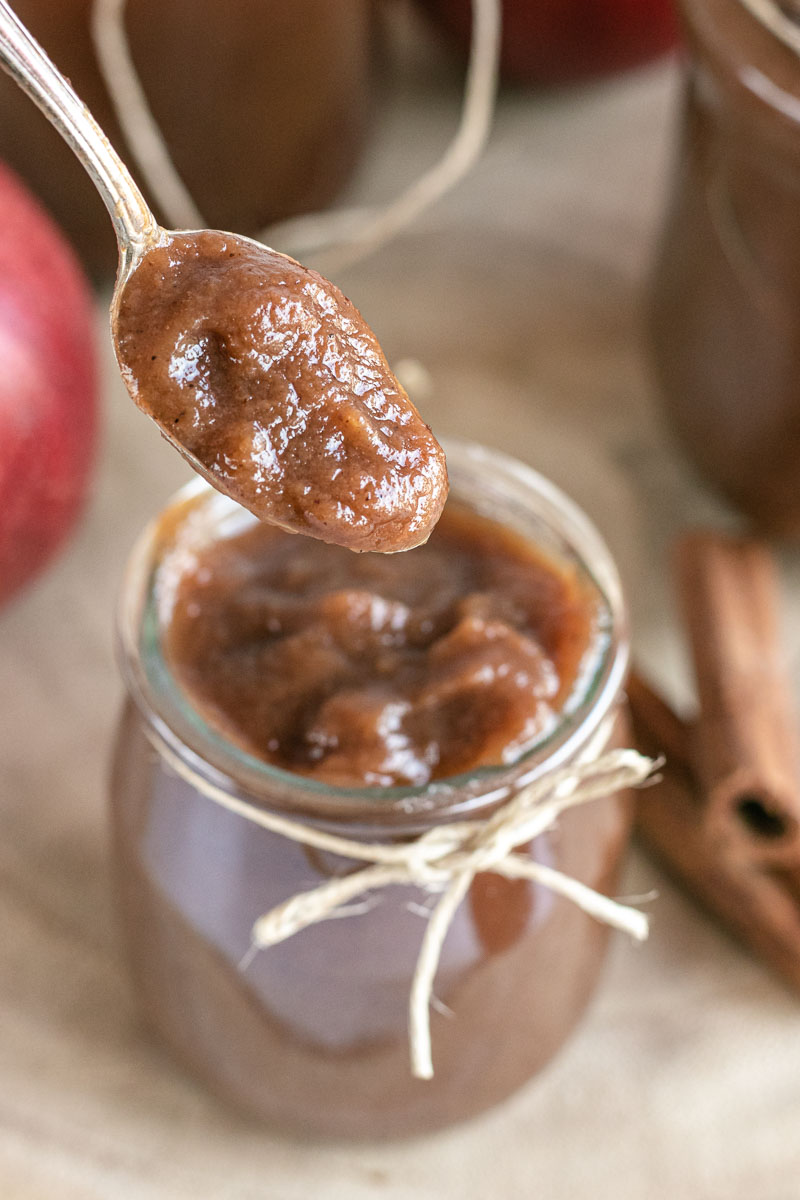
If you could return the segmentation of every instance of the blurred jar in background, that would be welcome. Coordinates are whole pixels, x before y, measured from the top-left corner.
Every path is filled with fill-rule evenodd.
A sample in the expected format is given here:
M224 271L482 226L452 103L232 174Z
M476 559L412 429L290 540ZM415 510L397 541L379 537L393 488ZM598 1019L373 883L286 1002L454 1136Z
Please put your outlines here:
M372 0L189 0L128 0L125 17L131 52L150 105L181 176L210 226L251 234L273 221L327 205L353 168L362 137L368 105ZM115 241L107 214L79 164L41 114L7 76L0 76L0 155L28 180L64 227L95 276L112 272L116 263ZM138 177L137 165L119 129L96 60L90 32L91 0L15 0L14 8L69 78Z
M793 20L788 4L782 7L770 0L684 0L690 46L680 138L671 198L655 272L649 315L653 362L667 417L682 446L703 474L762 528L777 535L800 536L800 5Z
M674 45L678 36L678 22L673 0L502 0L501 72L505 78L525 84L542 85L559 85L595 79L640 65L664 53ZM466 52L470 42L472 0L420 0L421 4Z

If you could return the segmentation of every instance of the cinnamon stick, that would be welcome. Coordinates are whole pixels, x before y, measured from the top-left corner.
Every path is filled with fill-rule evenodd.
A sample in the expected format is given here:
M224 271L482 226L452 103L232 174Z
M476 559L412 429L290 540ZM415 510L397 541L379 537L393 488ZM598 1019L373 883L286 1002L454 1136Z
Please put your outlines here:
M693 732L646 683L634 675L629 686L629 702L636 743L643 752L652 755L665 754L667 759L658 782L637 796L636 829L640 840L682 886L795 990L800 994L800 872L773 873L758 861L748 861L732 849L730 842L720 842L704 817L706 798L691 764Z
M744 860L777 867L800 864L800 752L794 706L781 652L778 628L778 587L774 563L766 547L756 542L731 538L715 532L692 532L679 541L675 558L677 585L695 668L700 711L694 734L692 756L704 795L703 818L711 837Z
M670 769L692 776L691 753L692 729L637 672L632 671L625 687L636 740L647 745L647 753L654 757L664 756Z

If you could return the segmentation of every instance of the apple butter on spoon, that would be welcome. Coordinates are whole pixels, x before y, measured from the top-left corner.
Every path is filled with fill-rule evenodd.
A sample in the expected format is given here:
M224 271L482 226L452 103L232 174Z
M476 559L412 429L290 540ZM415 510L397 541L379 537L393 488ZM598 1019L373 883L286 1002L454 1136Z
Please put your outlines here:
M211 231L164 234L145 252L115 300L113 327L117 358L130 395L209 482L267 522L357 550L404 551L426 540L439 516L448 490L444 454L389 368L375 336L354 306L326 279L285 256L248 239Z
M217 231L168 231L158 225L128 171L85 106L5 2L0 0L0 62L59 130L88 171L110 212L120 248L120 266L111 308L112 335L123 379L135 403L157 423L162 433L207 481L267 522L356 550L392 552L409 549L425 541L439 518L448 491L444 453L389 368L375 336L356 309L335 286L315 272L251 239Z

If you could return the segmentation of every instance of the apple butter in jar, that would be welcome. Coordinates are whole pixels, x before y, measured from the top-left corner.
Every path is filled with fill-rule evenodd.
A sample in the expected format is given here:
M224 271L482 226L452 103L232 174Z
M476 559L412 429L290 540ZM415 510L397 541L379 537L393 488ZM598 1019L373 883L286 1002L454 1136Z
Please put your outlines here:
M115 757L112 804L116 869L134 978L146 1018L167 1045L220 1094L275 1126L342 1137L392 1137L421 1133L471 1116L510 1095L546 1063L576 1024L597 982L609 928L537 880L476 872L447 926L434 978L430 1020L433 1076L415 1079L409 1060L409 993L436 892L422 882L390 881L328 919L315 920L277 944L255 950L252 930L264 913L315 888L345 884L364 862L289 837L274 827L276 816L359 843L402 846L431 831L445 838L468 822L487 820L512 796L553 770L589 762L624 739L623 690L628 654L626 616L615 566L596 531L565 496L534 472L496 452L456 442L447 446L451 495L428 543L403 554L359 554L268 526L200 482L187 487L143 536L130 559L119 619L120 660L128 691ZM556 869L601 893L613 894L631 820L628 796L617 792L569 809L516 851L524 859Z
M274 221L327 206L349 176L361 145L370 100L373 0L235 0L126 0L123 17L131 56L149 105L179 173L209 226L251 235ZM9 77L0 74L0 156L24 176L70 236L90 270L98 277L112 275L118 257L106 211L73 153ZM15 10L78 91L123 157L136 167L136 157L122 133L98 63L91 32L93 0L16 0ZM163 211L158 215L168 227L176 223Z
M680 139L670 204L655 270L649 315L653 363L667 417L680 443L704 476L767 533L800 537L800 136L800 5L769 0L683 0L689 45Z

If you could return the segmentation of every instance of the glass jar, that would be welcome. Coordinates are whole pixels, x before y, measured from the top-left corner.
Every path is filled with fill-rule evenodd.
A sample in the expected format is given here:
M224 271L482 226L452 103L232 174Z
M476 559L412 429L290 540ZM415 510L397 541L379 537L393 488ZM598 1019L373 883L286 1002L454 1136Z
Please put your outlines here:
M132 554L124 586L118 639L128 698L119 733L112 788L114 846L124 921L136 985L148 1021L177 1055L222 1094L273 1124L330 1136L386 1137L423 1132L473 1115L508 1095L542 1067L569 1034L594 990L609 931L570 902L537 885L488 873L477 875L447 934L436 976L431 1021L435 1077L425 1081L411 1077L406 1009L430 895L418 887L392 886L363 912L315 925L252 957L248 953L252 923L273 906L353 866L353 862L312 850L260 827L208 800L164 761L151 739L238 798L354 838L401 840L443 823L489 813L518 788L552 768L576 762L625 737L622 695L628 652L625 611L615 566L594 528L563 494L531 470L496 452L458 443L447 447L452 495L478 512L509 525L562 561L572 561L604 598L607 617L598 625L596 653L547 739L513 766L487 767L421 787L345 790L295 776L252 758L206 725L174 683L161 652L159 611L170 583L158 571L188 521L199 544L239 530L251 517L200 483L191 484L145 533ZM526 852L603 893L613 892L631 821L628 797L613 795L563 813L556 827L535 839Z
M794 21L772 0L683 0L690 52L687 66L681 132L670 205L655 270L649 316L653 361L668 420L684 449L704 475L767 532L800 536L800 145L800 15Z
M368 106L373 0L293 0L279 4L256 0L126 0L125 21L132 56L149 103L180 174L210 226L251 235L273 221L327 205L350 173L362 140ZM9 78L0 73L0 157L24 176L66 230L94 275L111 274L117 265L116 246L107 214L80 164L38 110ZM138 177L138 166L119 128L98 64L90 32L91 0L16 0L15 10L68 77Z

